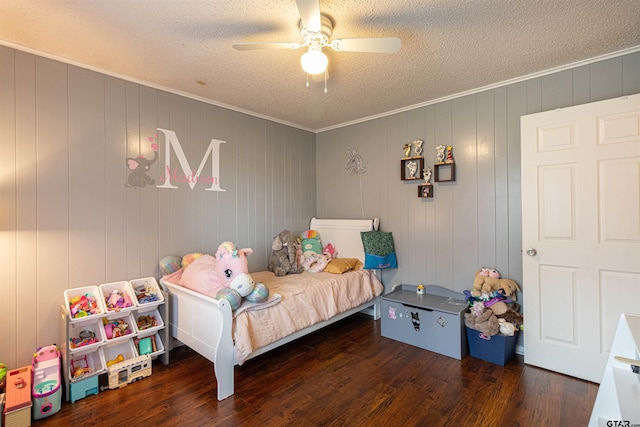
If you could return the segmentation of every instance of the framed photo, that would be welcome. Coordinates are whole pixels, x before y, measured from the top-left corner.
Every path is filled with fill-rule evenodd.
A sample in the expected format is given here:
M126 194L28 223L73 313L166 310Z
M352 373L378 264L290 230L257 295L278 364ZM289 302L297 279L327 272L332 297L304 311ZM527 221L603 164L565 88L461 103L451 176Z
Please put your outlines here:
M433 186L430 184L420 184L422 185L418 185L418 197L421 198L432 198L433 196Z

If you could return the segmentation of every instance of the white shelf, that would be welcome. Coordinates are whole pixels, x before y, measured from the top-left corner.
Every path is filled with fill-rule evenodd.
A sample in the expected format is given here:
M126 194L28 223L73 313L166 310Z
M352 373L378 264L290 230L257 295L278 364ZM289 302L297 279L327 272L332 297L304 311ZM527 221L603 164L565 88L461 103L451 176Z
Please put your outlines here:
M131 290L129 282L116 282L104 285L102 289L97 286L65 290L65 304L61 306L61 324L60 329L61 341L65 343L61 348L62 360L65 374L64 379L66 390L65 397L69 400L69 384L107 372L106 363L122 352L125 359L138 356L134 343L136 337L154 336L156 343L156 351L151 354L153 359L159 358L166 366L169 362L168 348L163 344L169 341L169 332L165 322L168 317L168 306L164 292L157 288L148 288L153 290L157 289L160 293L157 301L147 304L134 305L118 312L105 310L104 305L99 304L101 313L75 319L71 317L69 306L70 299L88 292L95 293L100 304L103 298L100 291L109 292L116 288L124 287L124 283ZM125 336L107 340L103 320L123 318L131 329L131 333ZM94 372L79 378L74 378L71 369L71 361L86 357ZM78 338L81 331L90 331L94 333L97 339L96 343L72 349L69 344L72 338ZM143 330L138 329L136 320L139 315L151 315L157 319L157 325ZM131 291L135 303L137 303L135 294ZM146 277L137 281L149 281Z

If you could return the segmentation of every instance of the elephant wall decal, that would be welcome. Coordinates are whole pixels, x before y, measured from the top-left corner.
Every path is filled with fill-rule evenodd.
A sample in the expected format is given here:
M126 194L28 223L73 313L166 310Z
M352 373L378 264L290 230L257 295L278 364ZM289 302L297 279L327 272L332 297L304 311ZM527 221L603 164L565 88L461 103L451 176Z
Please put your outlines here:
M157 144L152 144L151 147L154 153L154 157L150 160L141 155L135 158L130 157L126 159L128 169L131 171L128 177L127 183L124 186L136 188L155 184L155 180L147 174L152 164L156 162L158 158L158 149Z

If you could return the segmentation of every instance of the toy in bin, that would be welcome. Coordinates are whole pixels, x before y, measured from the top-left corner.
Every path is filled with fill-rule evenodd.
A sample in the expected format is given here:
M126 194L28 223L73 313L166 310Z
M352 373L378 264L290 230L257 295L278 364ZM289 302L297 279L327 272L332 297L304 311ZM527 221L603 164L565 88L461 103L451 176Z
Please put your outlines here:
M6 402L4 410L5 422L7 426L31 426L31 406L32 408L31 394L32 366L26 366L24 367L8 371L6 383Z
M6 378L7 368L5 364L1 363L0 364L0 393L4 393L5 391Z
M132 307L134 303L131 297L126 290L116 290L111 291L109 295L105 296L105 303L108 311L119 311L120 309Z
M70 365L71 376L73 380L79 379L94 372L94 370L91 366L88 359L86 354L71 360Z
M154 336L150 336L142 338L136 339L135 338L134 342L138 351L139 355L146 355L151 354L157 351L157 347Z
M152 363L150 355L142 355L130 359L126 359L110 365L108 369L108 375L109 389L112 389L124 387L128 384L147 377L152 374Z
M101 311L96 299L94 295L90 293L86 293L86 294L74 297L69 301L69 308L70 314L72 318L80 318L89 316L95 314L99 314Z
M60 410L61 402L61 373L60 352L56 344L40 348L33 356L32 364L33 376L32 394L33 400L32 412L35 420L47 417L56 413Z
M157 283L154 278L149 278L145 279L141 279L130 281L139 304L146 304L154 302L161 300L158 295L159 293Z

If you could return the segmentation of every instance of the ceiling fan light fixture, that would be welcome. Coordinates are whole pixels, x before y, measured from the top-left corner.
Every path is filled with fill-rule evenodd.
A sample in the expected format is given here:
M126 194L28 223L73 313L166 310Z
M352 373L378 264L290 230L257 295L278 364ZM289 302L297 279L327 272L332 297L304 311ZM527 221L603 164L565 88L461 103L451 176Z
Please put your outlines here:
M301 64L304 71L309 74L313 75L322 73L326 71L328 64L328 59L326 55L318 48L313 47L309 47L308 51L302 55L301 60Z

